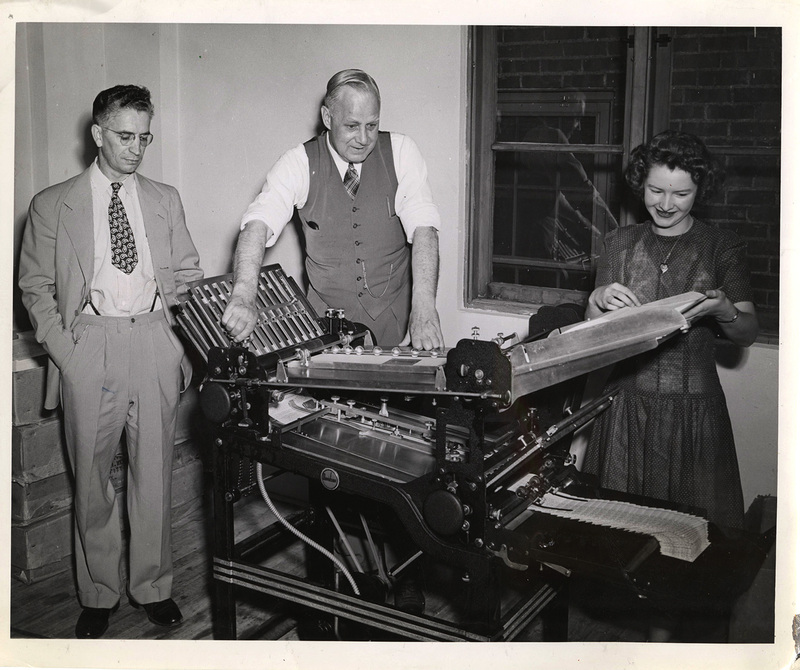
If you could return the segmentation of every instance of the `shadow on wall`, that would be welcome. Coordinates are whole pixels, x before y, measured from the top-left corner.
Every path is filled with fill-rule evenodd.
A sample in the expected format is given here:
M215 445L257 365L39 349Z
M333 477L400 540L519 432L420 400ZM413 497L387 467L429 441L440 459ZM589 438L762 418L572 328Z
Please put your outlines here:
M82 146L79 147L78 154L81 164L87 167L95 160L97 153L97 148L92 137L91 130L93 123L92 117L90 113L86 113L78 122L76 136L83 138Z

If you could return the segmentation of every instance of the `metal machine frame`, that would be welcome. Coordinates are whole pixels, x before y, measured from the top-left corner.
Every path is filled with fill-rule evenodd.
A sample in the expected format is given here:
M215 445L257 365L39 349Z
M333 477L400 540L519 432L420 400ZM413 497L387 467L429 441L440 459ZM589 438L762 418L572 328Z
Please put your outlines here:
M666 571L701 590L728 593L731 585L721 582L719 565L738 572L737 585L752 579L754 561L766 551L749 543L749 554L711 528L713 547L702 553L695 568L659 554L658 543L649 535L553 517L532 505L550 490L577 490L592 497L610 495L587 486L573 465L565 439L613 403L613 394L578 407L572 385L582 374L654 347L689 325L680 313L703 297L692 293L639 308L633 327L617 312L594 322L560 326L543 338L521 343L514 335L483 342L476 334L444 352L420 352L407 347L386 352L372 345L370 333L335 309L319 317L295 284L277 265L262 268L259 290L260 323L249 343L232 343L219 323L233 282L229 275L195 283L178 316L179 325L206 362L207 373L201 389L201 406L213 429L214 615L216 638L236 639L236 587L244 587L400 637L419 640L511 640L538 615L554 613L546 628L564 638L563 601L557 607L560 585L575 570L624 586L646 597L675 597L676 590L663 576ZM354 594L333 569L310 561L307 577L281 572L252 560L285 544L288 531L275 523L237 542L234 533L235 504L244 491L237 477L242 462L305 476L325 497L355 496L369 506L379 503L392 511L423 556L459 571L475 598L461 621L413 615ZM333 542L314 491L309 510L295 520L324 546ZM503 574L509 572L527 579L526 593L510 605L500 603ZM278 413L283 399L296 393L306 400L288 420Z

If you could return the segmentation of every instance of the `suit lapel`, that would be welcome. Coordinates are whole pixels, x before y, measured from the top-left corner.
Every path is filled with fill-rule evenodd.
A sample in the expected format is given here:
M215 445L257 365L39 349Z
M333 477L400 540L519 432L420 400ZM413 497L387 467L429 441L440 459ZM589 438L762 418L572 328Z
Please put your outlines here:
M85 281L90 282L93 275L94 251L94 230L92 197L89 168L75 178L64 198L65 209L62 219L62 224L72 242L78 262L83 273Z
M140 206L142 211L143 220L155 272L157 275L159 269L169 267L170 261L170 251L168 213L162 201L163 196L160 191L155 188L147 178L137 175Z

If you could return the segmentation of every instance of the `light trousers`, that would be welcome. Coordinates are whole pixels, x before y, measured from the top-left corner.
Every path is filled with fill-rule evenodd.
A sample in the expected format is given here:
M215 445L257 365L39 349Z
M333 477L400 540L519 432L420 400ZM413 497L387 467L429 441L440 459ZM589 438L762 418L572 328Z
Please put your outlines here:
M108 317L79 314L74 328L75 350L63 365L61 387L66 443L74 478L75 554L79 601L86 607L112 607L121 599L120 566L122 543L119 502L111 479L111 467L123 430L126 437L128 463L126 503L130 531L129 554L129 594L141 604L170 598L173 578L171 542L171 485L177 410L180 397L182 346L168 324L163 310L131 317Z

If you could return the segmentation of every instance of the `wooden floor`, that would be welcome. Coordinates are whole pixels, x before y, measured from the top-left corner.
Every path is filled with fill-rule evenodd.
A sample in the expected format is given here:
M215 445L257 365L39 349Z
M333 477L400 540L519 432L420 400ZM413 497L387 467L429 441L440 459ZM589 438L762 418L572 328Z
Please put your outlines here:
M210 515L207 501L198 500L173 511L173 539L175 576L173 596L184 614L184 623L168 630L151 624L142 611L134 609L123 595L119 610L112 617L105 638L123 640L146 639L213 640L212 617L212 591L210 537ZM12 579L11 594L11 638L74 638L74 627L81 610L76 597L74 579L69 570L29 585ZM647 641L647 634L641 613L624 607L614 609L608 607L608 601L600 608L585 604L597 599L582 597L593 588L579 582L570 588L568 635L570 641L635 642ZM307 610L262 594L242 590L237 598L237 630L239 639L303 640L297 624L310 614ZM730 628L732 642L773 642L774 555L768 559L750 590L739 601ZM262 499L252 496L238 504L237 533L242 536L271 522L271 516ZM303 549L294 545L273 559L284 566L303 563ZM536 619L516 639L520 641L540 641L544 638L541 621ZM426 615L435 615L449 605L437 597L436 593L427 592Z

